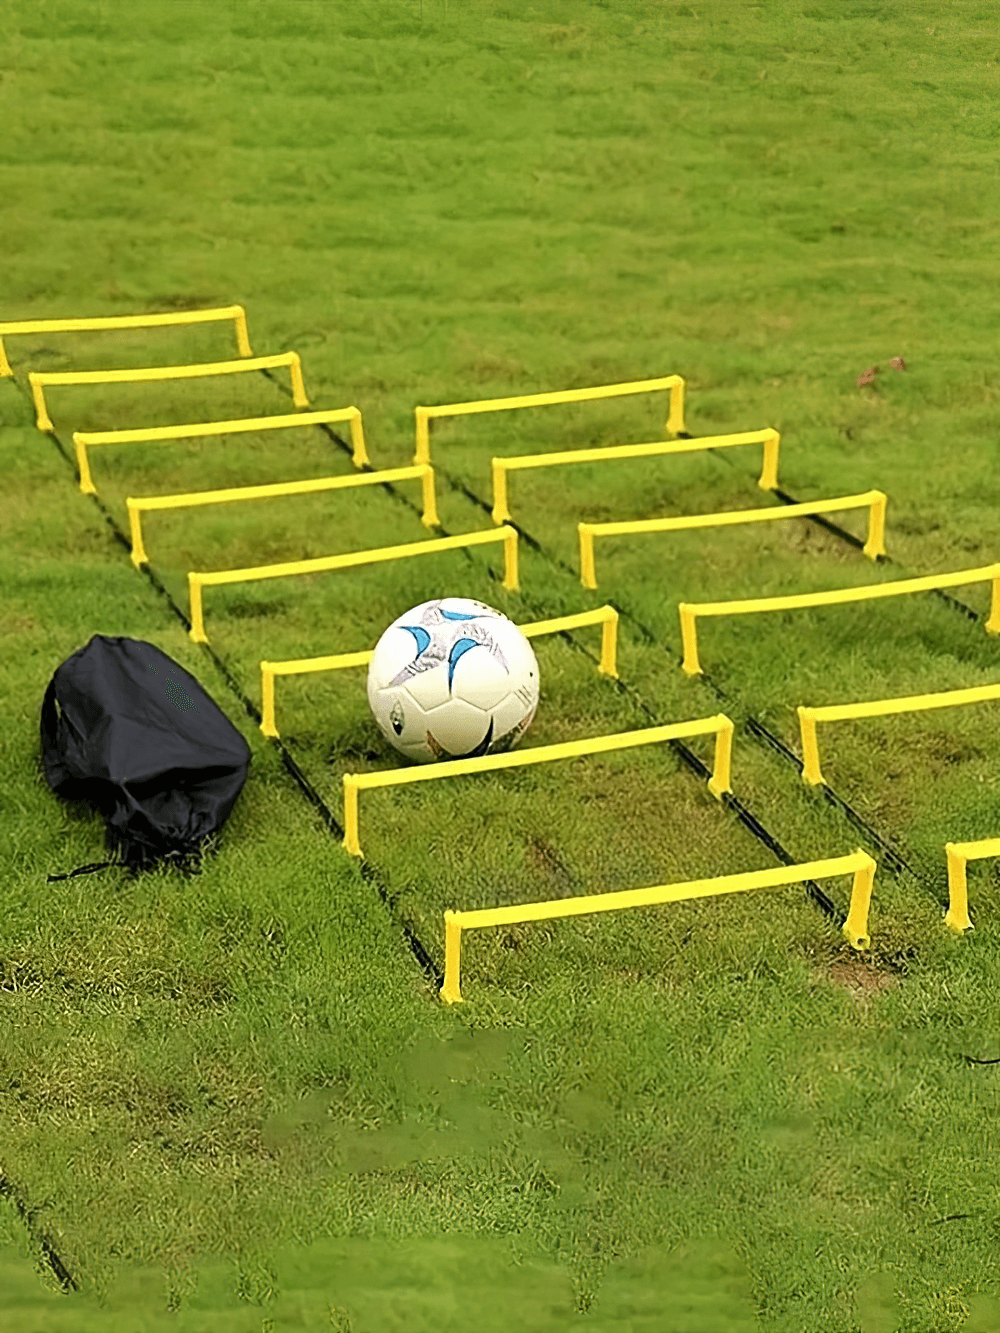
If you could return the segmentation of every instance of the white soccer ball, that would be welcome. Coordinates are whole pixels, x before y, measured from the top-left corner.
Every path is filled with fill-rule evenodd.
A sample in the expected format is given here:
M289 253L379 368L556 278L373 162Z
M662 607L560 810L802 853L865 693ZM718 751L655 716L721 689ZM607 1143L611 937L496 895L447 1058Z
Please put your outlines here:
M521 739L534 717L539 697L539 673L536 659L528 640L510 619L481 602L465 598L446 598L425 602L402 615L387 628L376 645L369 668L367 684L369 704L379 728L388 741L405 756L418 762L483 755L508 750Z

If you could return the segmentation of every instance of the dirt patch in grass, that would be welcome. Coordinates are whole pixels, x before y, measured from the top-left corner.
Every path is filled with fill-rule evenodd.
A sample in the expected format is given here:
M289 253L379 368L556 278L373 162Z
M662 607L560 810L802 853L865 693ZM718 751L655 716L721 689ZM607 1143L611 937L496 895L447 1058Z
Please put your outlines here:
M892 972L874 965L861 959L842 958L831 961L824 969L824 974L836 984L844 987L862 1006L866 1006L871 996L900 985L900 977Z
M916 955L912 949L883 952L876 949L862 956L845 947L841 948L832 947L819 949L806 947L804 957L820 976L847 990L862 1007L866 1007L871 997L899 986L907 974L910 959Z

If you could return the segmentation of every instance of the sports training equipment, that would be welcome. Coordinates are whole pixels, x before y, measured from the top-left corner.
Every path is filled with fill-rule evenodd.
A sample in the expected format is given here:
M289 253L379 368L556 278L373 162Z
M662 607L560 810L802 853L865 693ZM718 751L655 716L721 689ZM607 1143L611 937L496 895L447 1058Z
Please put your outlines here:
M445 598L425 602L402 615L387 628L374 649L367 680L369 705L385 738L406 757L420 762L483 755L508 750L520 740L534 717L539 696L539 673L534 651L518 627L503 614L478 601L465 598Z

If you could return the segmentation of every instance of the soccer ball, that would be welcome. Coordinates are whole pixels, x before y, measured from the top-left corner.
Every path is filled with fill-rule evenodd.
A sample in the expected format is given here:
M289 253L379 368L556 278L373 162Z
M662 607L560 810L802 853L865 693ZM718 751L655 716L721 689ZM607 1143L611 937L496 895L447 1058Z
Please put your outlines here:
M465 598L445 598L421 603L394 621L377 642L369 668L367 684L369 705L384 737L405 756L418 762L479 756L508 750L520 740L534 718L539 696L539 676L536 658L527 639L508 617L480 602Z

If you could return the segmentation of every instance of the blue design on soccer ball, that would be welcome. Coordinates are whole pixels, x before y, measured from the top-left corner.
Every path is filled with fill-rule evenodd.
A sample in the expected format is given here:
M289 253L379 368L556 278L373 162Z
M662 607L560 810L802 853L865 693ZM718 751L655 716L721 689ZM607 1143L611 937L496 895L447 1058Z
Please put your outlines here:
M425 605L420 611L418 625L399 625L414 637L417 649L416 655L388 682L388 688L396 687L429 670L447 664L449 693L451 691L454 668L459 656L473 646L483 646L504 670L509 670L507 659L493 637L489 622L493 615L446 611L438 600ZM454 653L460 643L462 652Z
M465 637L457 640L451 647L448 660L448 679L449 693L452 688L454 673L458 662L465 653L476 647L480 646L476 640Z
M427 630L420 626L403 626L402 628L408 631L414 636L417 646L417 652L416 656L419 657L427 648L431 641L431 637Z

